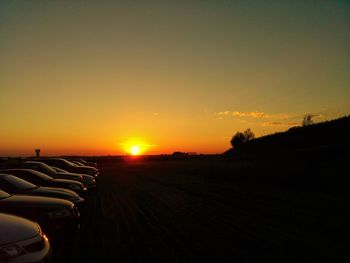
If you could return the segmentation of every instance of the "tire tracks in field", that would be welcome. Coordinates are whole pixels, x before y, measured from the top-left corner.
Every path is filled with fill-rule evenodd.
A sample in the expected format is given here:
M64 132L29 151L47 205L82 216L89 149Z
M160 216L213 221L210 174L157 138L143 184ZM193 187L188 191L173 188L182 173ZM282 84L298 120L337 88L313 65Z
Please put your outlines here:
M282 219L291 216L286 214L287 209L280 210L272 206L271 201L269 204L266 200L246 199L248 198L242 199L242 194L232 195L234 189L230 189L230 195L222 195L223 191L211 192L213 191L201 191L204 190L197 187L201 184L194 185L177 185L179 184L167 181L155 180L153 177L150 181L172 189L176 189L191 194L199 199L204 196L217 207L220 206L222 211L227 211L226 216L218 216L212 215L206 218L211 221L215 225L218 221L224 229L236 228L237 229L244 229L245 235L250 233L251 238L259 238L261 241L266 242L266 236L270 236L273 232L276 240L269 239L270 242L277 243L291 238L301 243L312 243L312 241L305 240L305 237L300 237L300 230L297 222L293 221L288 222L289 225L276 225L276 222L281 222L281 220L276 220L276 216ZM298 223L302 222L306 219L311 222L316 220L317 216L308 214L302 211L297 214L292 214L293 217L298 220ZM252 211L254 211L255 216L259 216L260 225L257 227L254 226L255 218L252 218ZM230 206L234 209L236 213L230 213L229 209L222 204ZM239 217L242 217L242 221L239 225L235 214L239 214ZM195 212L200 214L200 209ZM295 211L287 211L289 213L296 212ZM207 211L201 211L201 214L205 213ZM269 212L265 212L267 208ZM193 205L190 206L193 210ZM231 223L236 221L236 224Z
M85 254L81 257L76 254L72 261L99 262L153 262L222 261L226 258L259 261L259 256L266 255L274 249L274 256L283 259L286 255L298 258L299 252L320 250L314 254L327 255L328 240L315 229L321 225L318 203L303 203L303 196L287 196L282 191L262 186L227 183L223 180L214 180L206 177L173 174L161 176L152 174L152 165L135 167L127 163L121 163L102 170L97 197L83 224L82 235L78 243L79 251ZM301 247L298 253L289 251L297 245Z

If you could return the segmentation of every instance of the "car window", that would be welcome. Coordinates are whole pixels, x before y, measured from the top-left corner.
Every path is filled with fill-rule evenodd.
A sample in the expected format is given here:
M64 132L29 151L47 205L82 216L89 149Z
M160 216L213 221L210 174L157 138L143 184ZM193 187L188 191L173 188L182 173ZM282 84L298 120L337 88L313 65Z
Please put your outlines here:
M85 165L77 161L74 163L77 164L79 166L85 166Z
M14 169L6 171L8 174L12 174L23 179L31 182L35 181L35 182L43 180L48 181L48 180L52 180L53 178L41 172L30 169L23 169L19 170Z
M1 176L0 179L0 189L2 189L3 190L11 193L11 192L16 190L16 188L14 187L8 182L4 179L4 176Z
M11 196L7 193L1 190L0 191L0 199L2 199L10 197Z
M55 160L53 159L39 159L39 161L48 165L54 165L55 164Z
M37 177L42 179L43 180L48 181L53 179L52 177L45 174L41 172L33 170L32 170L29 172Z
M65 163L66 166L69 167L67 166L72 167L76 167L77 165L65 159L59 159L64 163Z
M71 167L75 167L77 166L73 163L65 159L46 159L41 162L46 162L44 163L54 166L58 166Z
M3 177L5 178L2 179L5 180L12 185L17 189L23 190L27 190L31 189L36 188L36 185L33 184L20 178L13 176L9 176L11 175Z
M40 171L47 174L52 174L56 172L53 168L48 165L44 163L40 163L28 162L28 165L32 167L32 168Z
M57 167L52 166L53 169L57 172L67 173L69 172L65 170Z
M78 159L77 161L85 165L87 165L87 162L86 161L82 159Z
M17 174L19 175L15 175L18 177L29 182L37 184L40 184L40 180L41 182L40 178L34 177L29 174Z

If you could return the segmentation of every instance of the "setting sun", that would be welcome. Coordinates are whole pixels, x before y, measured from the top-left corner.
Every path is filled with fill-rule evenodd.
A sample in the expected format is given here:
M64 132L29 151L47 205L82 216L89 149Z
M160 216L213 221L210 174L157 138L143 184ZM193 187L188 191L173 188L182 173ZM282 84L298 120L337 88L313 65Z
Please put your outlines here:
M128 138L124 141L119 143L120 147L120 149L124 151L127 155L132 155L134 156L143 154L148 152L150 148L150 147L154 147L155 145L147 143L145 140L139 137L131 137L129 138Z
M130 148L130 153L133 155L139 155L141 150L139 146L137 145L135 145Z

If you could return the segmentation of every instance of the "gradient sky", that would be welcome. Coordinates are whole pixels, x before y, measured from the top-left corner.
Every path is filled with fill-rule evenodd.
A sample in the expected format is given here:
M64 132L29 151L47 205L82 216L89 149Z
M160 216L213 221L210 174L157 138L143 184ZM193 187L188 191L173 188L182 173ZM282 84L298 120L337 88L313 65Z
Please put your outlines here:
M0 1L0 156L33 155L35 148L41 148L43 155L77 154L88 155L124 154L130 144L141 144L146 154L171 153L175 151L190 151L202 153L221 153L230 147L229 141L235 132L251 128L257 136L285 130L301 123L304 114L314 114L316 122L350 114L350 29L350 1L344 1L162 1L12 1Z

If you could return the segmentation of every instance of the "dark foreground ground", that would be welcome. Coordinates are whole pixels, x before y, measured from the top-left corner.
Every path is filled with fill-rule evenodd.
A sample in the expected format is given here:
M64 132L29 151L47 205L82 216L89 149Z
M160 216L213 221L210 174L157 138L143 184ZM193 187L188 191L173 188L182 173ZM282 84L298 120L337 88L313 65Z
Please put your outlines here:
M288 262L308 261L349 262L350 254L348 247L347 214L349 214L350 200L348 192L349 185L344 185L346 181L335 176L341 171L327 166L317 169L313 169L319 165L315 162L311 170L298 163L285 165L281 164L277 167L251 162L235 161L214 157L199 157L190 159L100 159L99 164L101 175L96 196L89 200L89 208L83 219L82 228L73 245L56 249L54 256L57 262L201 262L266 262L273 260Z

